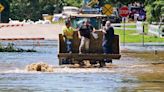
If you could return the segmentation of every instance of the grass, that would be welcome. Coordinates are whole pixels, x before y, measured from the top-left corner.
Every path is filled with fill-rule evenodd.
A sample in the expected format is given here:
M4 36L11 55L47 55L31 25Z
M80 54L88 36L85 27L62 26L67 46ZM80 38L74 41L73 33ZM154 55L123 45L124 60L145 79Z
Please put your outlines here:
M143 41L143 34L140 34L135 31L130 30L126 30L125 33L125 42L128 43L139 43ZM147 35L148 33L148 25L145 25L145 31L144 38L144 42L164 42L164 38L159 38L161 37ZM118 34L120 37L120 41L123 42L124 37L123 33L124 35L123 30L115 30L115 34ZM136 26L130 26L127 28L133 28Z

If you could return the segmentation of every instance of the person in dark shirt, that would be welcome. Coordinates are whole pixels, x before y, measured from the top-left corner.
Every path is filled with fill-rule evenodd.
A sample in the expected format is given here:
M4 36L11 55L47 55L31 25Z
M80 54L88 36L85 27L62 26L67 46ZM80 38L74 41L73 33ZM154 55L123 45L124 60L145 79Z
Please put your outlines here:
M84 21L81 26L80 26L78 30L79 30L79 38L81 38L81 40L79 48L79 54L83 53L82 52L82 48L85 47L85 49L88 53L90 41L91 36L91 32L93 32L94 28L93 27L89 22L87 19L85 20Z
M112 48L112 44L114 37L114 30L112 26L111 25L110 21L107 21L105 25L105 27L103 31L101 32L105 33L103 35L103 41L102 45L104 54L112 54L113 53Z

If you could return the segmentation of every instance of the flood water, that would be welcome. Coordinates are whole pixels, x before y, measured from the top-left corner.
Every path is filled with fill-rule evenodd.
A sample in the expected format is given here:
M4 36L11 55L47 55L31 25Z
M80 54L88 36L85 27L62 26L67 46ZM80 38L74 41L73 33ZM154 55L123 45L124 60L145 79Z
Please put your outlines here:
M58 66L58 60L57 56L58 52L58 46L57 41L41 41L39 44L41 46L34 46L31 44L37 44L39 42L27 41L19 42L13 42L20 47L26 49L30 48L34 48L39 52L33 52L13 53L1 52L0 55L0 92L163 92L164 88L164 53L160 50L164 47L155 47L150 46L144 47L140 47L131 46L121 47L122 51L122 56L120 60L113 60L113 64L109 65L109 68L74 68L62 67ZM25 70L26 65L33 63L37 63L38 62L44 62L56 67L52 73L34 72L29 72ZM4 41L3 44L7 44ZM154 51L154 47L156 50L158 51Z

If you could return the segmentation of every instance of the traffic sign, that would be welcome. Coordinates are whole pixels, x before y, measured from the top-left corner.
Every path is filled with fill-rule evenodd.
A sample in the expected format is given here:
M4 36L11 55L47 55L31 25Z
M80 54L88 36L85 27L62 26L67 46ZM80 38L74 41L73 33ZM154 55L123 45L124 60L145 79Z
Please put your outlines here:
M102 9L102 13L108 16L110 16L113 12L113 7L109 4L105 4L103 8Z
M122 17L127 17L129 15L129 11L128 7L124 6L120 8L119 11L119 15Z
M4 10L4 6L0 3L0 13Z

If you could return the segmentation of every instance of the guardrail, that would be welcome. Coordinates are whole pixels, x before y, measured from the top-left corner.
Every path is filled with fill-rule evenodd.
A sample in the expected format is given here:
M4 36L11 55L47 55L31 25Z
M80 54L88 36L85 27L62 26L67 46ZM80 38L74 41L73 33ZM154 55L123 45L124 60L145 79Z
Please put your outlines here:
M0 24L0 28L9 27L15 27L24 26L24 24Z

